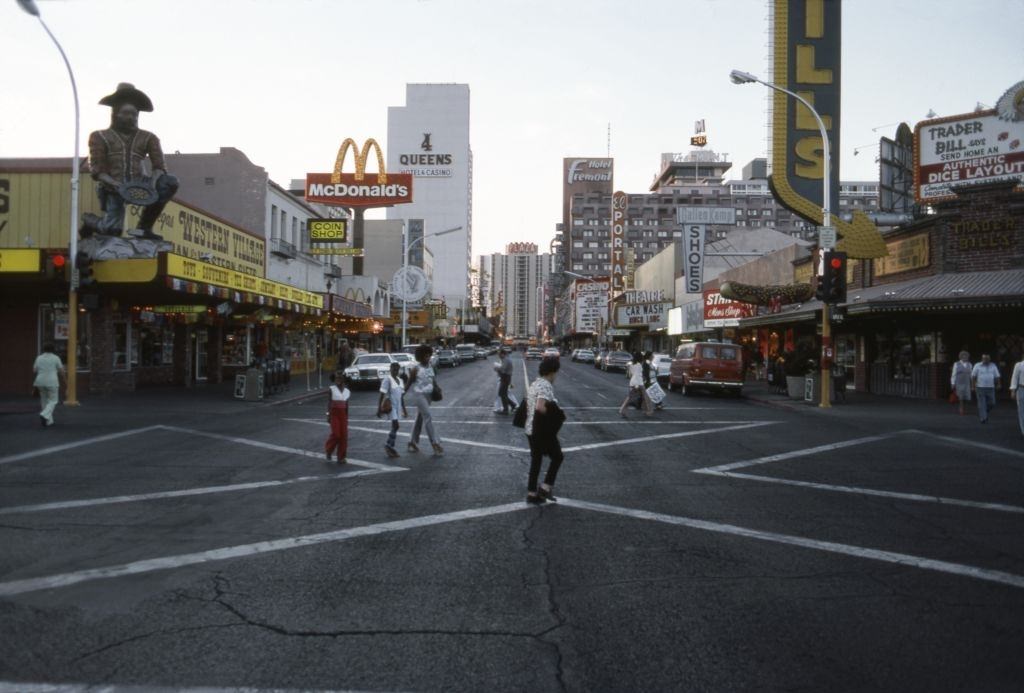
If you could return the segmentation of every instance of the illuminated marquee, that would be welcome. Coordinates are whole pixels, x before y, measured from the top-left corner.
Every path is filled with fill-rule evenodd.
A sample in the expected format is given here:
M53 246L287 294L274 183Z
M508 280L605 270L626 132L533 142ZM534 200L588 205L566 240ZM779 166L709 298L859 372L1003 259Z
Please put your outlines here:
M618 294L625 288L623 277L625 269L625 234L626 212L628 205L628 197L623 191L616 191L613 195L612 204L611 235L611 266L612 282L611 291L613 296Z
M374 139L367 139L360 150L352 138L346 138L337 152L333 173L307 173L305 200L328 205L350 207L376 207L407 203L412 202L412 174L387 174L382 149ZM366 181L366 165L371 149L375 151L378 167L375 181ZM349 149L352 149L356 161L354 173L349 174L341 172Z
M838 203L840 156L841 1L837 0L773 0L774 62L773 83L795 92L808 101L820 115L829 135L831 155L830 198ZM824 149L816 119L808 109L783 92L773 91L772 156L773 171L769 183L775 196L783 206L815 225L822 225Z

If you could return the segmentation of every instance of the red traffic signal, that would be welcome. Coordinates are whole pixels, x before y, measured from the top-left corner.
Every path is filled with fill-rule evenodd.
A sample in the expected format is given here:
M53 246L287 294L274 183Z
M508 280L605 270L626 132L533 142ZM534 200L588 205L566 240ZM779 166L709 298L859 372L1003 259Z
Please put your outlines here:
M67 258L63 255L53 255L52 258L52 263L55 268L59 269L63 268L66 264Z
M834 270L838 270L842 267L843 263L842 259L833 256L830 260L830 265Z

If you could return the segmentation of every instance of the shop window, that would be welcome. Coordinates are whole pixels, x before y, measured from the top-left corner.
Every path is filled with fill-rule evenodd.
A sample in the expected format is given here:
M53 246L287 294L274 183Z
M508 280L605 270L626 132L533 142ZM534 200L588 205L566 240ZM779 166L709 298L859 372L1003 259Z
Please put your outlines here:
M237 328L224 330L224 341L222 351L222 364L226 366L246 366L252 361L251 348L251 335L248 327Z
M168 326L141 325L136 328L136 337L132 342L132 367L148 367L169 366L173 364L174 337L173 328Z
M41 353L42 343L50 342L54 344L55 354L60 357L62 363L67 364L69 328L67 304L45 304L40 306L39 323L39 338L37 346L37 353ZM78 347L76 353L78 371L89 371L91 366L91 352L90 315L84 311L79 311L77 327L78 331L77 336Z
M129 357L131 353L131 330L130 323L123 321L113 322L113 371L124 371L130 369Z

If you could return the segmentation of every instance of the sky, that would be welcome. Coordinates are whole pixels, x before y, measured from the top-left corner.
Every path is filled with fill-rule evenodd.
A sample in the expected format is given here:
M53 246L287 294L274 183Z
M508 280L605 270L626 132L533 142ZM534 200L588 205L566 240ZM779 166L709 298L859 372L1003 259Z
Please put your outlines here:
M280 183L331 168L341 140L374 138L386 144L388 106L403 106L407 82L467 83L471 90L471 144L474 155L473 255L502 251L509 241L533 241L546 250L561 216L561 158L600 157L610 153L615 159L615 188L645 193L656 174L662 152L688 152L695 119L705 119L710 149L727 155L734 165L727 177L739 179L744 163L768 154L765 129L768 89L758 85L732 85L727 74L734 68L768 78L768 2L759 0L37 0L43 19L66 50L77 80L81 111L80 146L84 156L89 131L107 126L110 111L96 102L125 80L149 94L156 111L141 114L140 126L159 135L166 152L215 152L225 145L238 148ZM843 180L877 180L876 141L903 120L912 126L932 111L941 116L971 112L979 102L990 107L1007 88L1024 79L1024 0L844 0L840 171ZM74 108L68 76L58 53L37 20L22 11L14 0L0 0L0 157L71 157L74 139Z

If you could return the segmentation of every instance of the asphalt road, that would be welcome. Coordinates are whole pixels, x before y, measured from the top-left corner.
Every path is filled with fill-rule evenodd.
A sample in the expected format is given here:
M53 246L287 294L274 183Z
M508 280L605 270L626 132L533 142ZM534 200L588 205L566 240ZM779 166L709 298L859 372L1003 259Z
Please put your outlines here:
M339 690L1020 690L1024 676L1024 451L985 441L964 421L918 420L910 409L849 417L774 409L727 397L669 395L666 408L648 420L635 410L619 418L626 379L565 360L554 387L569 416L561 437L566 456L555 490L561 501L537 508L524 503L528 458L524 433L491 411L496 381L488 363L478 362L441 372L445 398L433 411L446 454L405 453L411 421L402 421L399 459L389 460L382 450L388 424L373 417L377 394L357 391L352 401L349 465L328 464L320 451L327 431L322 399L270 408L182 399L140 406L130 398L59 412L59 426L39 430L33 416L0 416L0 682L0 690L31 690L41 684ZM516 357L515 393L521 397L537 366Z

